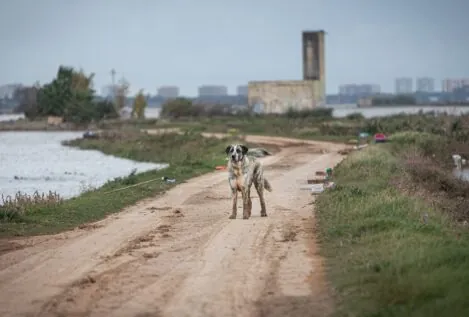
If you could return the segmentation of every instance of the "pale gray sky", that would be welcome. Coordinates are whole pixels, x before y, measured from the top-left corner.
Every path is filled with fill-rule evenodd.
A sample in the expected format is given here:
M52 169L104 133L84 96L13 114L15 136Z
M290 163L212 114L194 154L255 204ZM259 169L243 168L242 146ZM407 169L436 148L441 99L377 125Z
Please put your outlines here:
M99 93L102 86L110 82L110 70L115 67L118 77L123 75L130 81L133 91L143 88L153 95L159 85L174 84L180 86L182 94L195 95L200 84L225 84L233 94L236 86L252 80L301 79L301 30L324 29L328 34L326 38L326 61L327 93L336 93L338 84L355 83L377 83L386 91L392 91L395 76L430 76L435 78L439 90L441 78L450 77L469 77L469 0L393 0L239 0L235 1L207 0L35 0L5 0L0 2L0 85L12 82L31 84L37 80L44 84L52 79L60 64L81 67L87 72L95 72L95 85Z

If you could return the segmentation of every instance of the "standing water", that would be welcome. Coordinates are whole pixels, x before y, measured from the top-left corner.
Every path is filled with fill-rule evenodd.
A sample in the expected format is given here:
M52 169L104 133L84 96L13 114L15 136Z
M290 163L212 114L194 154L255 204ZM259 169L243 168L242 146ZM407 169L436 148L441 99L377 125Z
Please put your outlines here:
M137 173L167 167L167 164L160 164L137 162L112 156L93 150L83 150L61 145L62 141L78 138L82 136L83 132L1 132L0 137L0 196L14 195L19 191L24 193L33 194L36 190L40 193L51 191L55 191L65 198L69 198L80 194L84 189L100 187L109 180L118 177L127 176L135 168Z

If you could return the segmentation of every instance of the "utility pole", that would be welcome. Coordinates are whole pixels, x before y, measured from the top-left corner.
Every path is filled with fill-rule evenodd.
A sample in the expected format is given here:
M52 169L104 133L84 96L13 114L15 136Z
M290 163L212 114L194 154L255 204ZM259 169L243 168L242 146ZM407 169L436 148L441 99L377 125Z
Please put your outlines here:
M113 87L115 84L115 77L116 73L115 69L112 69L111 71L112 83Z
M115 98L116 93L115 78L116 73L115 69L112 69L110 73L111 73L112 84L111 88L112 92L112 98Z

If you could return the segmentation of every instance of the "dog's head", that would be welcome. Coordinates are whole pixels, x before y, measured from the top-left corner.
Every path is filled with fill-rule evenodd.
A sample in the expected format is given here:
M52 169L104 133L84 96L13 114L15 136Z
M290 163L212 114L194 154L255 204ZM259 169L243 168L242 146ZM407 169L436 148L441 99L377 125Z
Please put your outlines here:
M228 146L225 150L225 151L230 160L235 163L240 162L243 160L248 151L248 149L245 145L237 144L233 144Z

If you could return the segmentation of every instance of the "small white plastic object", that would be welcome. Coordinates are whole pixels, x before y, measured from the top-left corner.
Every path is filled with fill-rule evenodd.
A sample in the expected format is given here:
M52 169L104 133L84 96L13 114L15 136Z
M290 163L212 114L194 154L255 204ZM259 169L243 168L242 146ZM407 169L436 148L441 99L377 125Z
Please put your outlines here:
M462 158L461 155L457 154L453 154L452 156L455 166L459 169L461 169L462 162Z
M324 189L324 184L312 184L311 187L311 192L314 194L322 193L323 192L325 188Z

